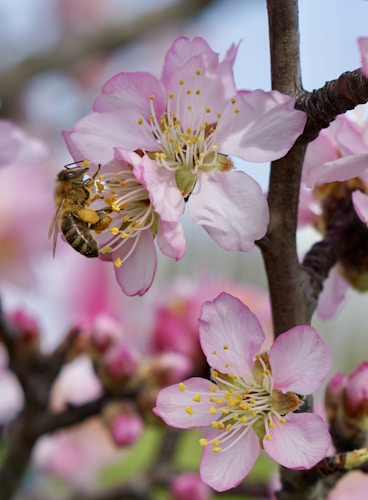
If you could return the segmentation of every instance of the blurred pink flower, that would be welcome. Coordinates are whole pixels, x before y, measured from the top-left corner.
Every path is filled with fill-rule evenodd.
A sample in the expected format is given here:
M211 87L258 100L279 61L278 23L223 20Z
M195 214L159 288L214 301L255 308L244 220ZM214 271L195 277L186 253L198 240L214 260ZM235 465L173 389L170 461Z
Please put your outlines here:
M258 316L266 333L267 347L271 346L272 340L271 312L269 300L266 293L257 288L227 279L214 279L205 276L195 281L182 277L177 277L156 289L156 297L153 302L152 335L152 346L154 350L179 352L187 356L193 366L193 370L200 370L204 362L204 358L199 341L199 328L198 321L203 303L214 298L222 291L226 291L239 298Z
M30 166L45 161L49 156L49 151L45 144L41 140L31 137L24 131L9 120L0 119L0 167L7 166L17 167L24 166Z
M213 497L210 488L206 484L202 482L199 475L195 473L185 472L187 473L181 473L175 476L171 483L170 488L173 500L209 500Z
M99 472L119 458L119 453L112 441L108 431L100 419L95 417L71 429L60 431L51 435L46 435L39 439L33 453L33 462L35 466L46 472L60 477L83 490L94 491L99 478Z
M364 361L358 366L354 372L347 376L339 372L332 377L326 388L325 398L327 414L328 419L336 435L341 436L345 439L350 439L356 434L368 431L368 361Z
M346 474L338 481L336 486L330 491L327 497L327 500L361 500L366 498L368 489L368 475L360 471L352 471Z
M56 412L64 410L69 403L75 405L82 404L95 399L102 395L102 386L93 369L92 363L87 356L81 355L70 363L64 366L54 384L52 389L51 398L51 409Z
M144 423L142 419L132 406L124 403L113 403L105 408L103 414L103 420L107 427L115 444L120 447L127 446L132 446L141 436L144 430Z
M23 409L24 398L22 389L17 379L13 373L4 367L5 368L0 368L0 385L1 389L0 406L0 426L9 422ZM0 349L1 351L1 344Z
M232 171L233 163L227 155L233 155L249 161L265 162L279 158L287 152L303 130L306 118L304 113L294 109L294 99L274 91L237 91L232 71L237 49L233 44L222 61L200 36L191 40L183 37L176 40L166 54L161 80L148 72L119 73L106 83L94 104L94 112L80 120L71 131L64 131L64 138L73 157L77 160L84 158L96 164L101 163L103 173L106 165L112 160L116 149L137 152L148 170L152 172L151 179L161 170L161 179L170 187L176 188L182 197L181 204L175 204L177 210L184 211L184 199L188 201L189 213L194 222L203 227L220 246L227 250L250 251L254 246L254 242L265 234L268 222L268 205L259 185L244 172ZM173 202L171 197L160 201L168 208Z
M265 337L263 330L256 317L242 302L228 294L223 293L214 300L203 305L200 321L200 337L202 348L212 369L212 381L196 377L166 388L159 392L154 412L169 425L181 428L205 427L212 426L212 431L199 442L204 448L200 465L201 479L217 491L222 491L235 487L250 472L262 447L275 461L288 468L309 469L325 456L330 440L326 424L318 415L311 413L292 413L304 403L301 395L311 394L318 389L330 369L331 355L329 347L312 327L304 325L296 327L279 336L272 345L269 353L258 354Z
M31 138L17 126L6 120L0 120L0 250L0 281L5 281L28 287L33 281L35 272L34 265L42 252L48 250L47 233L52 204L48 179L50 170L46 164L49 156L49 151L41 141Z

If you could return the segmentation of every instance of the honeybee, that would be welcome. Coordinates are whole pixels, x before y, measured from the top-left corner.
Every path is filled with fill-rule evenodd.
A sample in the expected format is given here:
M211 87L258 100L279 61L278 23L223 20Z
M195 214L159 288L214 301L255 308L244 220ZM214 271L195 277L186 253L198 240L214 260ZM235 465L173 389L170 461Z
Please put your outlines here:
M101 231L109 226L112 219L107 213L108 209L94 210L87 207L95 200L96 195L91 188L100 169L100 165L95 174L91 177L84 179L84 174L90 169L87 167L80 168L79 166L69 167L74 164L67 164L64 169L57 175L54 197L56 207L56 211L51 222L49 232L49 238L53 237L53 255L55 255L58 233L60 228L66 240L76 251L85 256L91 258L98 257L99 253L97 241L91 233L91 230Z

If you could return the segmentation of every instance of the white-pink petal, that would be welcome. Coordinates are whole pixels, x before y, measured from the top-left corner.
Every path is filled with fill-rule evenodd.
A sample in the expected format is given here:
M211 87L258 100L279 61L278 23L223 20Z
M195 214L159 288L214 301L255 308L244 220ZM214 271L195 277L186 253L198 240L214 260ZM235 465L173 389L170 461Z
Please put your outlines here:
M204 353L210 366L223 373L233 373L237 375L249 376L254 363L254 357L259 351L265 337L262 327L257 318L240 300L223 291L215 300L205 303L202 307L202 312L199 320L200 342Z
M359 217L364 223L368 224L368 196L362 192L357 190L352 193L352 199L355 211Z
M317 390L328 374L332 363L332 357L330 348L313 327L306 325L300 325L291 329L277 337L270 349L269 358L275 388L285 392L290 391L303 395L311 394Z
M240 428L238 432L230 434L230 438L223 443L224 451L218 452L213 452L211 444L204 448L200 464L200 473L201 479L215 490L220 492L228 490L235 487L246 477L253 467L259 454L260 448L258 438L250 427L247 431L235 444L231 444L238 439L240 433L244 432L245 428ZM213 432L205 438L210 442L218 437L218 432Z
M209 408L214 404L209 401L209 394L211 394L211 386L213 385L209 380L197 377L193 377L184 381L185 390L181 390L179 384L172 385L159 391L156 401L156 406L153 410L154 413L162 418L166 424L179 428L188 428L205 427L211 424L214 419L214 415L210 413ZM206 392L207 396L202 396L199 402L197 396L202 394ZM188 406L192 411L188 412Z
M165 112L166 102L166 92L161 82L153 75L147 72L124 72L116 75L104 84L101 93L96 99L93 107L94 111L102 112L113 111L119 109L134 109L141 114L142 119L149 120L152 113L151 104L151 96L153 99L152 103L157 116L161 116Z
M163 67L162 80L166 86L171 79L189 62L194 58L201 56L206 59L208 65L211 61L211 66L218 64L218 54L214 52L205 40L200 37L195 37L192 41L185 37L180 37L175 40L166 54Z
M174 259L179 260L182 258L185 252L186 246L184 231L181 223L175 223L168 222L158 221L158 227L157 231L156 242L162 253L167 256Z
M223 172L216 171L210 174L199 173L196 185L189 199L188 205L190 216L195 223L203 227L213 240L226 250L247 252L254 248L254 242L263 237L267 229L269 214L267 201L258 183L242 171Z
M308 187L313 187L317 184L321 184L325 183L338 181L342 182L352 178L357 177L367 168L368 162L368 153L359 154L343 157L339 159L310 167L309 171L305 173L305 181Z
M321 417L313 413L301 413L297 414L291 413L286 416L286 423L282 424L278 420L274 419L275 427L269 430L271 440L264 439L263 442L264 449L268 455L280 464L288 468L295 469L309 469L315 465L326 456L330 443L330 437L326 424Z
M102 113L94 112L84 117L75 124L72 131L66 131L62 133L67 146L72 155L76 148L82 154L82 158L75 158L76 162L82 159L88 160L96 164L106 164L114 158L114 149L118 147L128 150L144 149L151 150L157 148L157 144L152 135L144 135L142 127L138 124L141 114L135 109L128 110L120 110Z
M295 100L276 91L268 92L257 90L252 92L238 94L235 106L239 112L232 120L228 120L228 126L222 125L224 118L220 122L220 131L218 129L219 151L239 157L247 161L258 162L265 162L275 160L285 155L289 150L299 135L303 132L306 120L306 113L294 109ZM229 106L235 107L231 103Z
M141 296L145 294L151 286L156 273L157 263L157 258L153 235L150 229L140 232L138 244L134 238L128 240L117 250L113 252L113 260L120 257L123 262L121 267L114 266L116 278L119 285L125 294L129 296L133 296L137 295ZM131 255L124 260L125 256L131 251L133 245L137 245Z
M338 267L334 266L330 272L328 277L324 283L323 289L319 297L316 311L318 316L323 319L330 319L336 315L345 299L347 291L350 287L350 285L342 275Z

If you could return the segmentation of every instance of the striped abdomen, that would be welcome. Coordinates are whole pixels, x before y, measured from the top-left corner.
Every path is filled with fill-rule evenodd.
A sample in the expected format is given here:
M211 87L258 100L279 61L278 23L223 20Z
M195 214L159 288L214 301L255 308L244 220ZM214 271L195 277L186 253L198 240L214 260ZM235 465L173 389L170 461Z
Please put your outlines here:
M98 257L99 253L97 242L90 232L88 225L89 224L78 218L73 212L70 211L63 213L60 219L60 228L65 237L66 241L78 252L83 255L91 258Z

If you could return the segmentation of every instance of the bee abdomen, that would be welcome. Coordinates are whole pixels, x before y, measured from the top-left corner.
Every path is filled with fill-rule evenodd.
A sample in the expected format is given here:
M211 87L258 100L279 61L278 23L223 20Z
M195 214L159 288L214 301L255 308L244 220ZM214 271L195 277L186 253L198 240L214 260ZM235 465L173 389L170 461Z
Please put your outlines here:
M80 219L71 212L63 214L60 223L60 228L68 243L79 253L87 257L93 258L98 257L99 253L97 242L90 232L88 224Z

